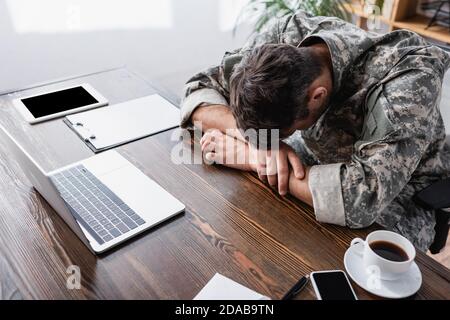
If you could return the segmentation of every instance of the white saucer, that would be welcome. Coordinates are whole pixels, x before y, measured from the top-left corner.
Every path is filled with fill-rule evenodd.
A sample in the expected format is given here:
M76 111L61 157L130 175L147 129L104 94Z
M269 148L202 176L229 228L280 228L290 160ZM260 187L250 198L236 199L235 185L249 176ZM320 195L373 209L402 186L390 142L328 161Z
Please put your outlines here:
M362 244L359 243L349 247L344 256L344 265L349 276L361 287L367 291L375 295L386 298L397 299L405 298L413 295L420 289L422 282L422 276L419 268L415 262L412 263L410 270L398 279L389 281L387 280L380 280L370 281L368 277L372 275L369 269L368 271L363 264L362 257L354 251L359 247L361 251Z

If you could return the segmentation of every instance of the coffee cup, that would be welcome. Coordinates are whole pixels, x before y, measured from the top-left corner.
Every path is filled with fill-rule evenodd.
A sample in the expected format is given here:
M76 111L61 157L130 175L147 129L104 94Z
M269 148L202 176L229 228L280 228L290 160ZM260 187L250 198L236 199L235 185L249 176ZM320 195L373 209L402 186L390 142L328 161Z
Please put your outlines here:
M416 252L415 248L409 240L399 234L390 231L381 231L375 231L369 234L365 240L358 238L352 239L351 246L361 244L360 248L355 252L361 256L366 270L371 270L368 272L379 272L380 279L385 280L396 280L404 274L408 272L415 258Z

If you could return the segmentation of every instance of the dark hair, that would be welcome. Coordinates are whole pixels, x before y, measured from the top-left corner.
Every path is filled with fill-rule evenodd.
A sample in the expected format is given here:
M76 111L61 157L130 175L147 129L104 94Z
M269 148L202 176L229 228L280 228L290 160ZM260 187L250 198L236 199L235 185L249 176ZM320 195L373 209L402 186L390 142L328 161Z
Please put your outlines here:
M238 128L242 130L255 129L286 129L292 127L295 121L306 118L309 112L306 104L308 100L308 89L312 83L322 73L322 60L311 48L305 47L298 48L287 44L267 44L254 48L250 53L243 57L242 61L234 68L230 81L230 106L237 123Z

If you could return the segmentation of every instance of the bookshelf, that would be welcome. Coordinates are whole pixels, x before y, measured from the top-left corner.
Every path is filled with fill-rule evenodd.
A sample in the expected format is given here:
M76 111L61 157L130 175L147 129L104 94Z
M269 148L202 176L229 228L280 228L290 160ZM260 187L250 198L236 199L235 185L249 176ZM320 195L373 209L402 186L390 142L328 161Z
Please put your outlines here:
M398 29L407 29L417 33L425 37L444 43L450 44L450 32L448 27L436 25L429 28L425 29L430 18L421 15L416 11L419 4L419 0L392 0L392 10L389 17L380 15L380 21L388 26L390 31ZM352 3L346 5L346 9L357 17L357 23L360 27L365 28L367 27L367 22L369 17L360 1L355 1Z

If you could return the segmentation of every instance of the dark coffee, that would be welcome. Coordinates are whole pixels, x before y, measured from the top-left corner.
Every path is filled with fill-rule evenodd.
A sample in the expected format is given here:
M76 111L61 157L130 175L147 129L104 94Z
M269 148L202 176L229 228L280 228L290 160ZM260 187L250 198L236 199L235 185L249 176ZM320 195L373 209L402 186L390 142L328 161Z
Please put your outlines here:
M378 255L381 257L391 261L397 262L401 262L409 260L409 258L407 254L402 248L395 244L388 241L374 241L369 244L369 245L372 250Z

